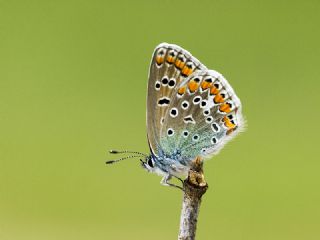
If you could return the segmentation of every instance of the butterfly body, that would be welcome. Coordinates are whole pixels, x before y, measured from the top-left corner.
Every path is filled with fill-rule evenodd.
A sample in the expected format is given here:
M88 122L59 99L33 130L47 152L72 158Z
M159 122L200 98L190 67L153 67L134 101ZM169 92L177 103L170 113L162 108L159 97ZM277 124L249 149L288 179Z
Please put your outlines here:
M151 61L149 74L147 102L147 136L151 154L142 161L142 166L149 171L165 176L162 183L167 184L167 180L172 176L185 176L190 168L192 161L197 158L208 158L215 154L230 140L243 129L244 123L241 111L242 107L241 102L228 82L218 71L210 70L188 52L177 45L162 43L155 48Z

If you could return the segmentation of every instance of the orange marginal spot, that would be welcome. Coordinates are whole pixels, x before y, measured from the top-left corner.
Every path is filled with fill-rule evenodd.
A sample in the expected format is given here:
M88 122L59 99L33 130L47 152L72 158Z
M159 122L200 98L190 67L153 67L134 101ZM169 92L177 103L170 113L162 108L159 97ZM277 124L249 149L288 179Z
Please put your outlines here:
M174 57L170 56L167 57L167 62L169 63L173 63L174 61Z
M182 70L182 74L188 76L193 72L193 70L187 66L184 66Z
M192 80L188 83L188 87L191 93L195 92L198 88L199 86L199 84L193 80Z
M230 104L228 103L223 103L219 108L220 111L222 112L229 113L231 110Z
M219 92L216 96L215 94L214 101L216 103L220 103L224 102L224 98L222 97L220 93Z
M163 57L159 56L157 56L156 59L157 64L159 64L159 65L163 63L164 59Z
M177 61L176 59L175 65L177 68L182 69L184 67L185 63L182 61L178 59Z
M211 88L212 83L211 83L204 81L201 83L201 86L202 90L205 90L209 88L210 86Z
M180 87L178 90L178 94L180 95L183 95L184 94L186 90L186 86L182 86L184 87Z
M210 94L213 95L215 95L219 93L218 87L217 89L215 86L211 86L210 90Z
M236 130L237 127L229 129L228 129L226 133L226 135L229 135Z
M234 128L237 126L233 123L232 123L230 119L226 116L223 118L224 124L229 130Z

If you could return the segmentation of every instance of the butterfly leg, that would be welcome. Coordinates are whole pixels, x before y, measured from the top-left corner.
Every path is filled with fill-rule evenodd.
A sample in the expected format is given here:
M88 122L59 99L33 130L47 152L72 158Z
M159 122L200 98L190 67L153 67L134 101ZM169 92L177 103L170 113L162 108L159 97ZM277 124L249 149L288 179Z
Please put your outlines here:
M177 188L181 190L183 190L183 188L179 186L169 182L169 181L172 177L172 175L168 174L169 175L165 175L162 179L160 183L165 186L168 186Z
M182 186L184 184L184 180L183 180L180 178L174 175L171 175L174 177L182 183Z

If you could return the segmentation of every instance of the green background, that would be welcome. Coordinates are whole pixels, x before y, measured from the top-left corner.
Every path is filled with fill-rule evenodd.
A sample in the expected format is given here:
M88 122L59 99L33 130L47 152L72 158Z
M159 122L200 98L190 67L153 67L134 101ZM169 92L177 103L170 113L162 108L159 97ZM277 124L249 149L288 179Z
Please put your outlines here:
M105 160L113 158L106 151L112 148L148 152L145 124L146 87L149 64L154 47L161 42L175 43L187 49L208 67L223 73L231 83L241 100L248 125L247 131L228 144L221 153L205 164L206 177L210 187L203 200L197 233L198 239L290 240L301 239L315 240L320 238L319 148L319 82L320 2L316 0L298 1L221 1L111 1L0 1L0 240L107 239L176 239L178 228L182 195L180 191L159 185L160 177L144 172L135 159L112 166L105 166Z

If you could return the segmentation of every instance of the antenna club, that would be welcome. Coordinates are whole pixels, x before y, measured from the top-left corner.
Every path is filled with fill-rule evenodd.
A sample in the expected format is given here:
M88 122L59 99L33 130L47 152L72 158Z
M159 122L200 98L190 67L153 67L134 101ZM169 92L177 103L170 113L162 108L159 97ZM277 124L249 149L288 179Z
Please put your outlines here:
M109 153L114 154L116 154L120 152L116 150L115 150L110 150Z
M106 164L112 164L116 161L112 160L110 161L106 161Z

